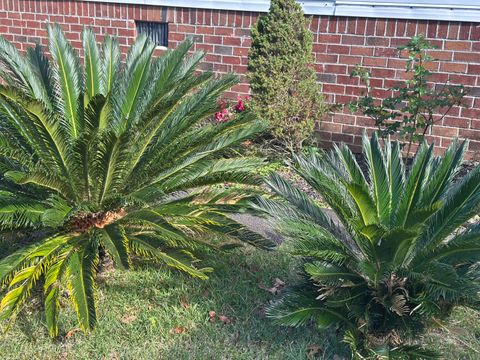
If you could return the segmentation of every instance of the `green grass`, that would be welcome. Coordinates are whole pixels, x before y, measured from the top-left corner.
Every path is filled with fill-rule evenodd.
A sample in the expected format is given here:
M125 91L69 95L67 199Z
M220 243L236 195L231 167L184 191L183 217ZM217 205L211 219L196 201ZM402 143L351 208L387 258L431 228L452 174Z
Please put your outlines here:
M432 347L443 354L445 359L475 360L480 359L480 313L471 309L461 308L456 308L451 317L446 324L439 324L437 328L432 330L425 338L425 344Z
M329 335L310 329L294 329L278 327L263 315L263 307L275 296L259 288L259 284L270 286L274 278L278 277L288 283L295 277L294 264L283 253L247 249L234 251L230 256L207 256L202 265L214 266L215 270L208 281L192 279L177 272L147 263L142 264L134 271L108 271L100 276L98 288L98 325L94 332L87 336L80 332L71 331L76 327L74 314L66 298L62 301L67 305L62 311L60 337L57 341L48 338L40 303L30 303L19 316L11 330L0 339L0 359L217 359L305 359L311 345L321 346L326 358L331 359L337 351L334 339L334 332ZM208 314L209 310L231 318L232 324L210 323ZM176 328L184 333L175 333Z
M176 271L157 266L151 263L140 263L134 271L105 271L98 278L98 308L99 322L95 331L88 335L76 330L74 313L65 297L61 320L61 336L54 340L49 339L39 301L32 301L21 313L10 331L0 338L0 356L1 360L16 359L238 359L306 359L310 348L317 345L322 349L314 359L320 359L347 358L343 344L338 341L334 330L324 333L318 332L313 328L293 329L276 326L264 316L263 307L276 297L259 287L260 283L269 286L274 278L279 278L289 283L295 281L295 261L280 252L266 252L250 249L236 250L228 256L204 254L202 265L214 266L215 271L207 282L190 278ZM444 352L446 359L480 359L480 314L467 309L457 309L446 327L439 327L425 337L425 343ZM208 311L214 311L231 319L231 324L209 321Z

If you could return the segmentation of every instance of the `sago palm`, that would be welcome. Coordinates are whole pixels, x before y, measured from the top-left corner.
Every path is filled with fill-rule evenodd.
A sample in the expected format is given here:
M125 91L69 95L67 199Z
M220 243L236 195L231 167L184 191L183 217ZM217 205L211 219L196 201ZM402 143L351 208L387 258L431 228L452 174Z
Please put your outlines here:
M270 247L269 242L230 219L226 214L244 206L249 193L217 186L207 191L204 186L226 182L258 184L260 179L251 173L261 162L254 158L229 158L224 155L226 149L263 130L265 125L246 113L227 123L207 125L202 121L216 111L216 98L237 81L234 75L218 78L208 71L196 76L195 71L204 54L187 55L192 43L187 41L158 58L153 57L155 45L145 37L139 37L122 64L118 41L107 36L99 47L92 30L83 31L83 63L58 26L48 27L50 57L45 56L40 47L32 48L22 55L8 42L0 38L0 200L0 229L2 238L26 244L0 261L0 281L3 287L3 298L0 305L1 318L13 318L38 282L44 288L46 322L52 337L58 333L57 320L62 285L67 286L81 327L86 330L93 328L96 322L95 291L95 275L100 253L106 251L120 269L131 267L131 254L149 256L204 280L209 269L195 267L196 259L190 251L198 246L222 247L221 239L230 244L241 241L262 247Z
M366 176L355 157L346 146L338 146L328 153L312 152L305 156L295 157L294 167L298 174L320 193L335 215L331 216L317 203L278 175L272 175L267 182L280 199L260 199L260 205L266 211L279 218L281 227L290 240L285 245L288 251L305 259L302 271L304 282L297 285L269 310L269 315L282 324L298 326L313 322L320 328L342 326L354 351L359 356L413 357L433 356L430 352L402 342L428 325L429 320L446 316L456 304L478 308L480 287L477 262L480 258L480 224L463 226L480 211L480 166L457 182L453 181L461 166L465 145L453 142L442 158L433 156L433 146L423 145L418 151L409 172L403 163L399 143L387 141L382 147L374 135L371 139L363 138L363 149L366 165Z

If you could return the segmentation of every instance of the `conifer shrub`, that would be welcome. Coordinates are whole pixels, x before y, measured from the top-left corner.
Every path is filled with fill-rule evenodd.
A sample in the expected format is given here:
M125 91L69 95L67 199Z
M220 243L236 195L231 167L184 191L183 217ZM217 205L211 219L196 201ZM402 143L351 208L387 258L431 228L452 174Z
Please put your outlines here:
M320 87L316 79L316 72L312 65L313 61L312 49L313 35L308 28L310 20L305 17L301 7L295 0L272 0L270 9L268 14L261 17L251 30L252 44L249 54L249 71L248 75L253 95L253 109L261 118L269 121L270 125L269 136L272 144L292 151L301 149L305 144L312 141L315 123L320 120L327 110L324 99L320 92Z

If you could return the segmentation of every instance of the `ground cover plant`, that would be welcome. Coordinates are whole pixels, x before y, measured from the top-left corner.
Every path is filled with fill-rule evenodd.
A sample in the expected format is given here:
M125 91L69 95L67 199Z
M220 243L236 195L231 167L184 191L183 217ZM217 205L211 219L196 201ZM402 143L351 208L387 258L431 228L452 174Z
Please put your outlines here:
M426 40L423 35L415 36L405 45L397 49L406 53L407 59L405 65L405 72L407 79L390 88L391 95L383 99L376 99L373 94L374 90L370 83L370 73L366 68L358 67L352 72L352 76L358 77L365 86L365 92L359 99L349 104L349 108L353 112L359 111L374 120L379 135L384 139L392 135L396 135L402 141L402 145L406 145L405 152L409 158L413 144L421 144L430 130L436 123L440 123L451 111L455 105L461 105L465 92L464 86L454 86L447 83L437 87L432 81L433 74L429 69L429 65L435 60L428 51L436 48Z
M289 253L304 258L303 281L292 287L289 293L271 307L268 314L279 323L299 327L313 322L320 329L337 326L341 328L355 358L434 358L436 354L433 348L425 348L410 340L423 333L435 322L447 318L457 305L478 309L479 291L480 223L465 224L480 212L480 170L478 166L455 184L453 180L462 163L465 144L454 141L442 157L434 157L432 145L423 144L418 151L409 172L404 166L399 143L388 141L381 147L376 134L370 139L364 135L363 150L368 170L365 177L351 151L344 144L327 153L314 151L304 156L295 156L294 169L320 194L336 216L330 217L319 205L279 176L273 174L267 183L281 199L259 199L260 207L279 219L283 233L289 238L285 246Z
M39 45L22 55L12 45L0 37L0 148L0 227L2 240L16 244L18 250L0 260L0 281L1 289L0 318L13 320L33 290L43 286L45 319L51 336L57 336L60 298L65 293L72 301L82 330L92 329L97 321L95 287L97 268L106 252L118 268L130 268L132 256L148 256L203 280L212 269L200 266L192 251L205 245L212 248L233 247L241 241L267 249L272 243L227 217L226 212L241 209L249 196L248 189L218 187L205 190L203 186L227 182L258 185L262 179L251 172L263 163L255 158L226 158L224 150L264 130L265 124L246 111L226 123L196 126L216 112L218 96L237 82L234 74L217 78L211 73L193 74L204 54L187 55L192 43L187 41L158 58L152 57L156 45L144 37L139 37L128 53L125 64L121 64L119 47L116 39L106 36L100 48L92 31L87 29L83 33L83 63L58 26L48 27L49 51L52 57L46 57Z
M269 13L261 17L251 30L252 44L249 54L249 71L248 76L253 96L252 101L253 108L260 118L269 121L269 136L262 139L268 143L260 145L283 152L287 150L291 152L299 150L306 144L314 142L314 126L327 113L327 107L317 82L316 72L313 66L314 61L312 53L313 36L309 29L309 19L305 18L301 5L294 0L272 0Z

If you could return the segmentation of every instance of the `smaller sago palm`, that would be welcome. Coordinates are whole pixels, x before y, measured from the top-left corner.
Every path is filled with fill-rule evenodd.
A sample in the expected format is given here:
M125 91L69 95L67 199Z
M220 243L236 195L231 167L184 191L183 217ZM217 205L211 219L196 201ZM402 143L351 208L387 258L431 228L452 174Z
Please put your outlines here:
M226 123L201 126L216 110L218 96L237 81L233 74L218 78L208 71L196 76L195 71L204 54L188 54L192 44L189 40L158 58L152 57L156 45L143 36L138 38L122 65L118 42L107 35L99 48L93 32L87 29L83 33L83 63L58 26L48 28L50 58L38 46L21 55L12 44L0 37L0 234L2 239L18 243L19 250L0 260L1 319L14 318L36 284L44 288L46 321L52 337L58 334L57 318L62 287L68 287L81 327L86 330L93 328L97 319L95 301L95 277L100 253L106 252L119 268L130 268L132 254L149 256L204 280L211 269L194 266L197 262L191 251L200 246L222 247L221 238L229 244L241 241L262 247L270 247L269 242L230 219L226 212L242 210L249 196L248 191L218 186L205 191L205 186L230 182L257 185L261 180L253 172L262 162L254 158L227 158L224 151L263 130L266 126L246 112Z
M409 337L420 332L433 320L447 316L456 304L477 308L479 303L479 274L477 262L480 258L480 224L465 224L480 211L480 166L460 180L454 180L461 166L465 145L453 142L442 158L433 156L433 146L423 145L418 151L409 171L403 163L399 143L387 141L383 148L374 135L370 140L365 136L363 143L366 175L349 148L342 145L327 153L314 152L295 158L294 167L297 173L319 192L331 210L327 210L278 175L273 174L267 182L280 199L259 199L261 208L279 219L283 231L289 239L285 245L286 250L304 259L303 282L291 288L282 300L273 305L268 314L281 324L297 326L313 323L320 328L340 326L344 331L355 356L364 357L375 356L415 358L433 356L432 352L408 344Z

